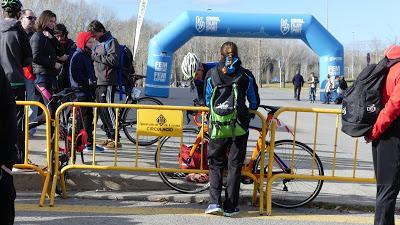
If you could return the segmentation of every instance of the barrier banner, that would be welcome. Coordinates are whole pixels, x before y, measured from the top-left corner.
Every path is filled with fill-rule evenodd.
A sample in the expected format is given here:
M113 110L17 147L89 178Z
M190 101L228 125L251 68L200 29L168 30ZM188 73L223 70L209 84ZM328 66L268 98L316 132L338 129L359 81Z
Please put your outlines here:
M155 136L182 137L183 127L183 115L182 111L172 110L165 110L143 109L138 109L137 124L137 131L136 131L139 136Z

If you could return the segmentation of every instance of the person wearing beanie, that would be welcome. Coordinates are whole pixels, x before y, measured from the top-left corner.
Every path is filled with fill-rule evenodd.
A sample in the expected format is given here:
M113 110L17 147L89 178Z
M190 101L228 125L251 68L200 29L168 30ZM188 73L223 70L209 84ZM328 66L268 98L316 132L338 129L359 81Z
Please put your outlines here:
M96 79L92 60L91 59L92 49L95 45L95 41L92 34L89 32L80 32L77 37L76 42L77 50L72 54L69 70L71 87L80 89L80 92L77 93L77 102L94 102L95 97ZM93 109L86 107L81 107L81 112L83 116L83 126L86 131L88 135L88 142L86 146L85 151L93 151ZM105 150L103 148L96 146L95 148L97 152L102 152Z

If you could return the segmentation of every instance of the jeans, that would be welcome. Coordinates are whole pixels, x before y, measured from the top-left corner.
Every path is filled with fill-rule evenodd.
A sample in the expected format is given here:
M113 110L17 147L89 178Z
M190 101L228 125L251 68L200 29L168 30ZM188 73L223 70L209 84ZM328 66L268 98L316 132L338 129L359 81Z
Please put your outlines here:
M331 91L327 91L329 92L325 92L325 103L328 103L329 104L331 99L331 95L332 95Z
M26 100L29 101L39 101L39 96L36 95L36 90L34 83L34 81L32 80L25 79L26 96ZM30 106L29 115L29 120L30 122L35 121L36 118L38 114L38 107L36 106ZM36 131L36 128L33 128L29 130L29 135L33 135Z
M315 94L316 96L316 87L310 87L309 92L309 100L313 102L314 102L316 98Z
M294 89L294 98L299 101L300 101L301 86L295 86Z

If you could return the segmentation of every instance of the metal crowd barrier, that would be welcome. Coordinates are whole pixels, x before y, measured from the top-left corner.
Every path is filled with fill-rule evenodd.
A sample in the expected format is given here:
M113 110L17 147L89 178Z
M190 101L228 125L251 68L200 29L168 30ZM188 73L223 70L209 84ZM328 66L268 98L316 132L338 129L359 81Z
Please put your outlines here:
M43 181L43 187L39 204L40 206L44 205L46 194L50 195L49 185L51 176L50 170L51 166L50 154L51 146L51 136L50 132L51 126L51 119L50 114L48 110L44 105L39 102L33 101L16 101L17 106L24 106L24 125L25 140L24 164L14 164L14 168L37 171L42 177ZM43 169L29 161L29 137L28 133L29 129L29 106L34 106L38 107L42 109L45 115L46 119L46 151L47 170Z
M312 148L313 152L312 169L311 175L308 175L289 173L272 174L273 163L273 159L277 126L277 121L273 120L271 127L271 139L269 151L267 180L266 191L266 210L268 215L272 215L272 184L277 178L284 179L316 180L321 180L343 182L366 183L372 183L376 182L375 178L364 178L356 176L358 147L358 139L355 140L355 146L353 164L353 176L339 176L335 175L337 154L337 149L339 129L339 123L341 114L341 110L337 109L302 108L298 107L283 107L274 114L274 118L278 118L283 112L294 112L294 135L292 157L292 161L294 157L294 144L296 140L298 113L315 113L315 118L314 135ZM335 137L333 151L332 171L331 175L325 174L323 176L317 175L314 172L315 165L314 164L316 151L319 115L322 114L327 114L336 115ZM291 162L291 167L293 166L293 162Z
M94 125L93 136L94 141L93 146L96 146L97 132L96 133L97 123L98 108L111 108L115 109L116 119L115 136L115 140L118 140L118 135L119 129L118 124L119 114L121 109L132 108L139 110L150 110L155 113L160 112L176 112L191 111L202 112L204 117L204 112L208 112L208 108L202 107L169 106L125 104L88 103L78 102L70 102L62 105L57 110L55 116L55 151L53 183L52 184L50 199L50 206L54 206L55 191L56 191L58 177L60 176L62 196L67 199L66 183L64 179L66 171L73 170L86 170L109 171L126 171L149 172L191 173L203 173L207 174L209 171L202 168L198 169L194 169L160 168L160 159L158 158L156 167L140 167L138 164L138 145L136 141L135 159L131 166L118 166L118 150L116 144L114 151L114 158L112 166L107 166L97 165L96 160L96 151L93 149L92 163L89 165L78 164L70 160L70 164L64 167L59 172L59 157L60 119L61 113L68 108L72 111L72 135L75 133L76 107L89 107L94 109ZM254 180L253 197L253 204L255 204L257 196L258 190L263 190L264 180L264 170L261 170L259 178L250 172L252 171L243 170L242 174L247 176ZM254 111L253 113L260 117L262 124L262 137L265 141L266 129L266 122L262 114L259 112ZM264 214L264 192L260 191L259 201L260 207L260 214ZM261 168L264 168L265 146L261 145L261 160L260 164ZM71 158L74 158L74 145L72 142ZM157 151L160 151L160 138L158 138ZM173 135L176 137L180 137L182 142L182 133ZM180 122L183 130L183 118ZM142 118L139 115L138 124ZM179 147L180 150L182 154L182 148ZM71 140L74 141L74 135ZM163 136L167 135L159 135L159 137ZM142 133L145 135L146 131ZM137 134L140 135L138 130ZM203 139L203 134L201 136Z

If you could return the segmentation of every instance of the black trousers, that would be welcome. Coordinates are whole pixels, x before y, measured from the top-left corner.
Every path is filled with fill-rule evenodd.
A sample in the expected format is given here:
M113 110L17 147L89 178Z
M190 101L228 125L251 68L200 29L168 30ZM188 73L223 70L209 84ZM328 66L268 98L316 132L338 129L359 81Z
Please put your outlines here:
M24 106L18 106L16 107L17 127L17 141L16 145L18 152L18 163L22 163L24 162L25 152L25 142L24 121ZM15 99L15 101L25 101L25 87L23 86L16 86L18 87L13 87L13 91Z
M380 139L372 143L372 149L374 166L377 183L376 205L375 220L375 225L395 225L394 218L396 199L400 189L400 124L397 120L383 135Z
M15 212L15 208L14 203L16 196L15 188L14 185L13 181L13 177L1 169L0 170L0 177L1 175L0 182L0 212L1 224L10 225L14 224Z
M225 201L223 205L225 210L233 210L238 206L241 175L242 166L246 155L246 151L248 136L248 132L246 135L240 136L232 140L232 138L224 139L211 139L209 143L208 151L209 169L210 191L209 190L210 204L217 204L222 205L221 195L223 182L223 170L227 164L228 171L225 195Z
M294 86L294 98L298 100L300 100L301 86Z
M94 116L93 115L93 108L87 107L80 107L81 112L82 114L83 124L81 124L81 119L78 120L79 124L78 125L80 128L83 127L87 133L88 135L88 141L91 145L93 142L93 127L94 129L93 120ZM77 100L79 101L77 102L93 102L93 98L88 96L78 96Z
M111 108L99 108L99 111L100 117L104 126L104 131L105 131L108 138L114 140L115 138L115 125L116 119L114 110ZM113 86L98 86L96 89L96 101L99 103L114 103L114 99L115 87Z

